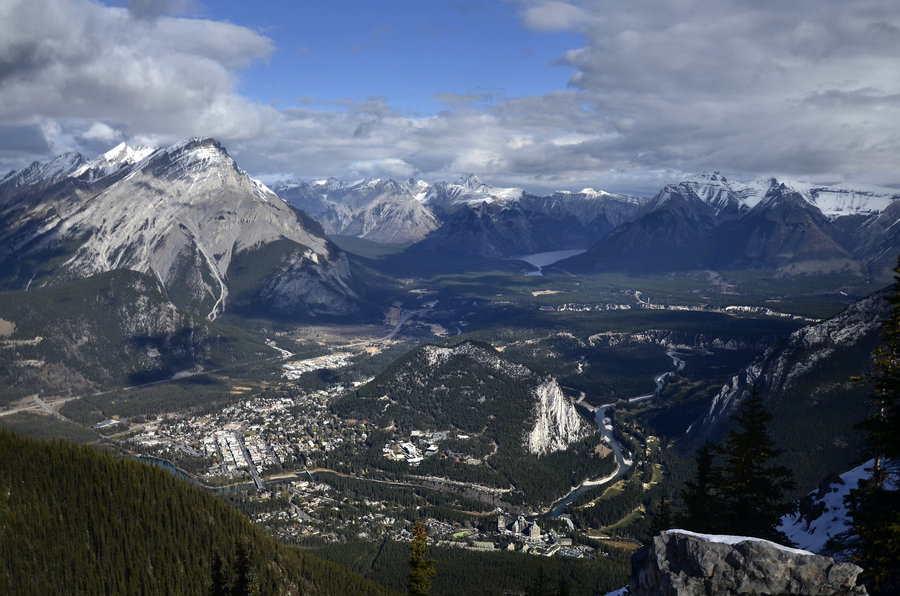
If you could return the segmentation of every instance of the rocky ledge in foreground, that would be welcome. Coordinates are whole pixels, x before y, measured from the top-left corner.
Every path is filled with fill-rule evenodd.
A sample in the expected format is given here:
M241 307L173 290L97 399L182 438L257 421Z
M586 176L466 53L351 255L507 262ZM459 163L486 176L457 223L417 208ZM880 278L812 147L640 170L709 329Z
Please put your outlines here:
M633 555L630 591L632 595L678 596L720 594L834 595L867 594L865 587L856 585L856 578L863 569L850 563L839 563L830 558L755 538L698 534L682 530L668 530L657 535L651 544Z

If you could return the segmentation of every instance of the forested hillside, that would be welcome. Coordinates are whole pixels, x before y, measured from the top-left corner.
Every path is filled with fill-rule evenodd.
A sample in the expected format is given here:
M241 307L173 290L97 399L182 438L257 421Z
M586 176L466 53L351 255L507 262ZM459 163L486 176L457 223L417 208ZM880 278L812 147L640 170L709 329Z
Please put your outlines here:
M567 398L558 390L553 404L541 403L540 393L549 378L504 358L489 345L476 342L464 342L451 348L424 346L397 360L372 381L334 402L331 408L342 418L369 420L382 429L398 429L407 433L416 429L439 430L464 433L465 439L444 443L449 450L479 459L484 464L475 466L458 463L455 458L429 458L416 468L418 474L443 476L464 482L474 482L502 489L513 487L508 499L515 503L548 504L587 478L597 478L609 474L616 466L612 455L596 448L601 441L600 433L578 414ZM529 438L541 434L542 428L534 429L548 409L569 425L550 424L539 440L560 446L554 450L535 451L529 447ZM378 441L368 440L372 444L366 465L391 470L407 470L387 461L382 454L383 436Z
M75 395L110 387L146 383L168 378L179 372L222 367L241 362L260 360L272 355L272 351L243 332L197 317L179 309L164 296L158 282L150 276L133 271L117 270L51 287L28 291L0 292L0 314L5 324L0 336L0 404L36 393L55 395Z
M25 438L0 429L0 594L205 594L213 587L238 590L231 593L294 594L381 594L387 591L342 568L281 544L223 502L164 471L142 463L62 442L48 442Z

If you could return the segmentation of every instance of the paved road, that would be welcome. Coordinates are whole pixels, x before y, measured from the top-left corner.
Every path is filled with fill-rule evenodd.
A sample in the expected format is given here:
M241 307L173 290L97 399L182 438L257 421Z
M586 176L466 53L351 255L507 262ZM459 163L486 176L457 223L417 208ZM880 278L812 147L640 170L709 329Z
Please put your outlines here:
M264 484L259 475L256 467L252 460L249 451L244 442L243 437L239 430L233 433L236 440L238 441L252 477L257 488L260 492L264 490Z

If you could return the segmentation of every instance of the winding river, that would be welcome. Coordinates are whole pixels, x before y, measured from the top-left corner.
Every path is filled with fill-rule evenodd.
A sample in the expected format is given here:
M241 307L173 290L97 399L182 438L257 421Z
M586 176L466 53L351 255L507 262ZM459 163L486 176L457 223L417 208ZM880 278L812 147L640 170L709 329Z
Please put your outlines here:
M613 434L613 427L610 420L606 416L606 410L616 404L610 403L595 407L584 403L579 400L579 404L594 413L595 422L600 429L603 440L613 451L616 463L616 469L607 477L584 481L563 497L551 505L543 516L550 518L558 518L573 501L582 493L594 487L615 481L624 476L633 466L632 454L628 454ZM654 376L655 389L653 393L638 396L628 399L629 403L647 400L657 397L665 385L665 378L670 375L683 370L686 362L676 350L670 349L666 353L672 360L674 369L662 372Z

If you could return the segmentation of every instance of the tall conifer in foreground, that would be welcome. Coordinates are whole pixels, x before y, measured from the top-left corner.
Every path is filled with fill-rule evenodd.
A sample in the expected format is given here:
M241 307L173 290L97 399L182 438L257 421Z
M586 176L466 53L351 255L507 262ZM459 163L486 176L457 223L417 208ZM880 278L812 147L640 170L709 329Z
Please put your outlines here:
M755 386L750 395L733 419L738 425L729 432L723 445L719 449L725 460L719 472L718 484L723 506L722 531L731 534L753 536L785 544L791 544L786 535L777 528L782 517L793 510L795 504L785 496L794 486L793 476L787 467L775 463L776 458L783 452L768 435L767 425L772 418Z
M697 471L695 480L687 482L681 496L686 508L685 514L679 520L679 524L685 528L694 531L705 533L714 533L719 531L719 523L720 505L714 492L715 480L715 471L713 467L713 446L707 439L696 457Z
M785 497L794 484L790 470L774 462L782 452L768 435L767 425L772 418L755 387L732 419L737 425L727 434L723 445L715 447L706 442L698 455L696 480L686 484L683 496L687 511L681 521L685 528L693 531L758 537L785 544L791 543L777 527L782 517L793 509L793 503ZM723 462L716 466L715 455L721 456Z
M866 443L874 460L871 477L861 481L856 489L851 490L846 499L851 530L841 537L842 546L850 550L852 559L864 569L862 576L872 592L890 594L900 593L900 259L898 259L893 293L887 298L891 304L891 314L882 326L881 343L875 351L873 373L867 378L858 380L872 382L875 388L869 398L872 414L858 426L866 432Z
M431 579L435 572L435 563L433 559L426 559L428 553L426 531L425 526L417 520L411 541L410 570L407 578L408 584L408 589L410 596L428 596L431 586Z

